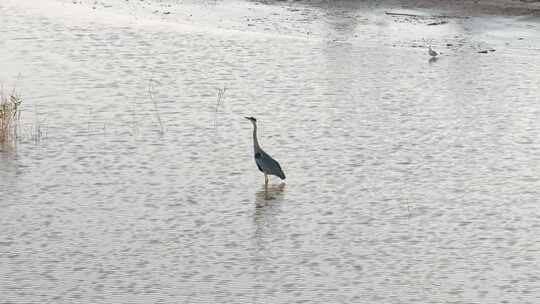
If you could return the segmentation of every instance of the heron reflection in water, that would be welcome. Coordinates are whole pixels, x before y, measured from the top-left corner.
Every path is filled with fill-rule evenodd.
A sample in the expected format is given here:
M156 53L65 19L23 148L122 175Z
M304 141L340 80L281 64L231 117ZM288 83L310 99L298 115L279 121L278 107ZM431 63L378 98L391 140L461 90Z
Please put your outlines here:
M285 189L286 183L281 183L277 185L266 186L255 193L256 207L261 208L259 207L264 207L270 204L279 203L283 200L285 193Z

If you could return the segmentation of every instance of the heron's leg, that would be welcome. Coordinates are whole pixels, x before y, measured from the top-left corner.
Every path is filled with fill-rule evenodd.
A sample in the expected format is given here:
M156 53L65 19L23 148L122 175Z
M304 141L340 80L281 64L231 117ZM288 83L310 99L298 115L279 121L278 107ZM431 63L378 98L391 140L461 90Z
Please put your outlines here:
M269 179L267 174L266 173L264 174L265 178L265 188L269 187L268 186Z

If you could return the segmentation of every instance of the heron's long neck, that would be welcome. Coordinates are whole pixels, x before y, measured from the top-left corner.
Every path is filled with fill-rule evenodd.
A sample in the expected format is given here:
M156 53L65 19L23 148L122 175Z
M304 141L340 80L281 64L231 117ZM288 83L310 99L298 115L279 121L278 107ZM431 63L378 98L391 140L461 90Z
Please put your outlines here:
M260 148L257 137L257 125L255 124L253 124L254 128L253 129L253 136L254 150L260 149Z

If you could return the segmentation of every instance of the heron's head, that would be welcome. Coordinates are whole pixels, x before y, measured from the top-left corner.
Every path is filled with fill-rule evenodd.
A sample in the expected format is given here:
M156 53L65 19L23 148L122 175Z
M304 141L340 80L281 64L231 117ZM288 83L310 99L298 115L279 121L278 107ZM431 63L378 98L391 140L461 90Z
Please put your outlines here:
M253 123L256 123L256 119L253 117L244 117L249 120Z

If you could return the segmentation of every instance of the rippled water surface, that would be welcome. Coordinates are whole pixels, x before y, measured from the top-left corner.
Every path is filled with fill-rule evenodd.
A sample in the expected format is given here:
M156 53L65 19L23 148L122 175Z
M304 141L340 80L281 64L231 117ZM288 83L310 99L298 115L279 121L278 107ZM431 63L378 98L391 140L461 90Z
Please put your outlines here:
M386 8L339 5L271 4L209 1L202 4L179 4L170 0L170 14L164 14L163 2L157 2L160 17L151 9L117 6L121 1L105 1L97 8L70 2L40 6L8 0L0 1L0 81L8 88L15 84L24 101L19 144L0 153L0 303L540 303L540 178L540 58L538 48L538 22L530 19L491 17L450 19L448 25L426 26L430 20L406 20L384 14ZM273 176L268 194L252 157L251 124L243 116L257 117L261 146L280 162L288 178L283 183ZM427 42L443 53L438 60L428 60ZM207 17L186 22L185 15L206 13ZM226 88L224 96L218 103L219 88ZM484 55L476 51L493 48L497 50Z

